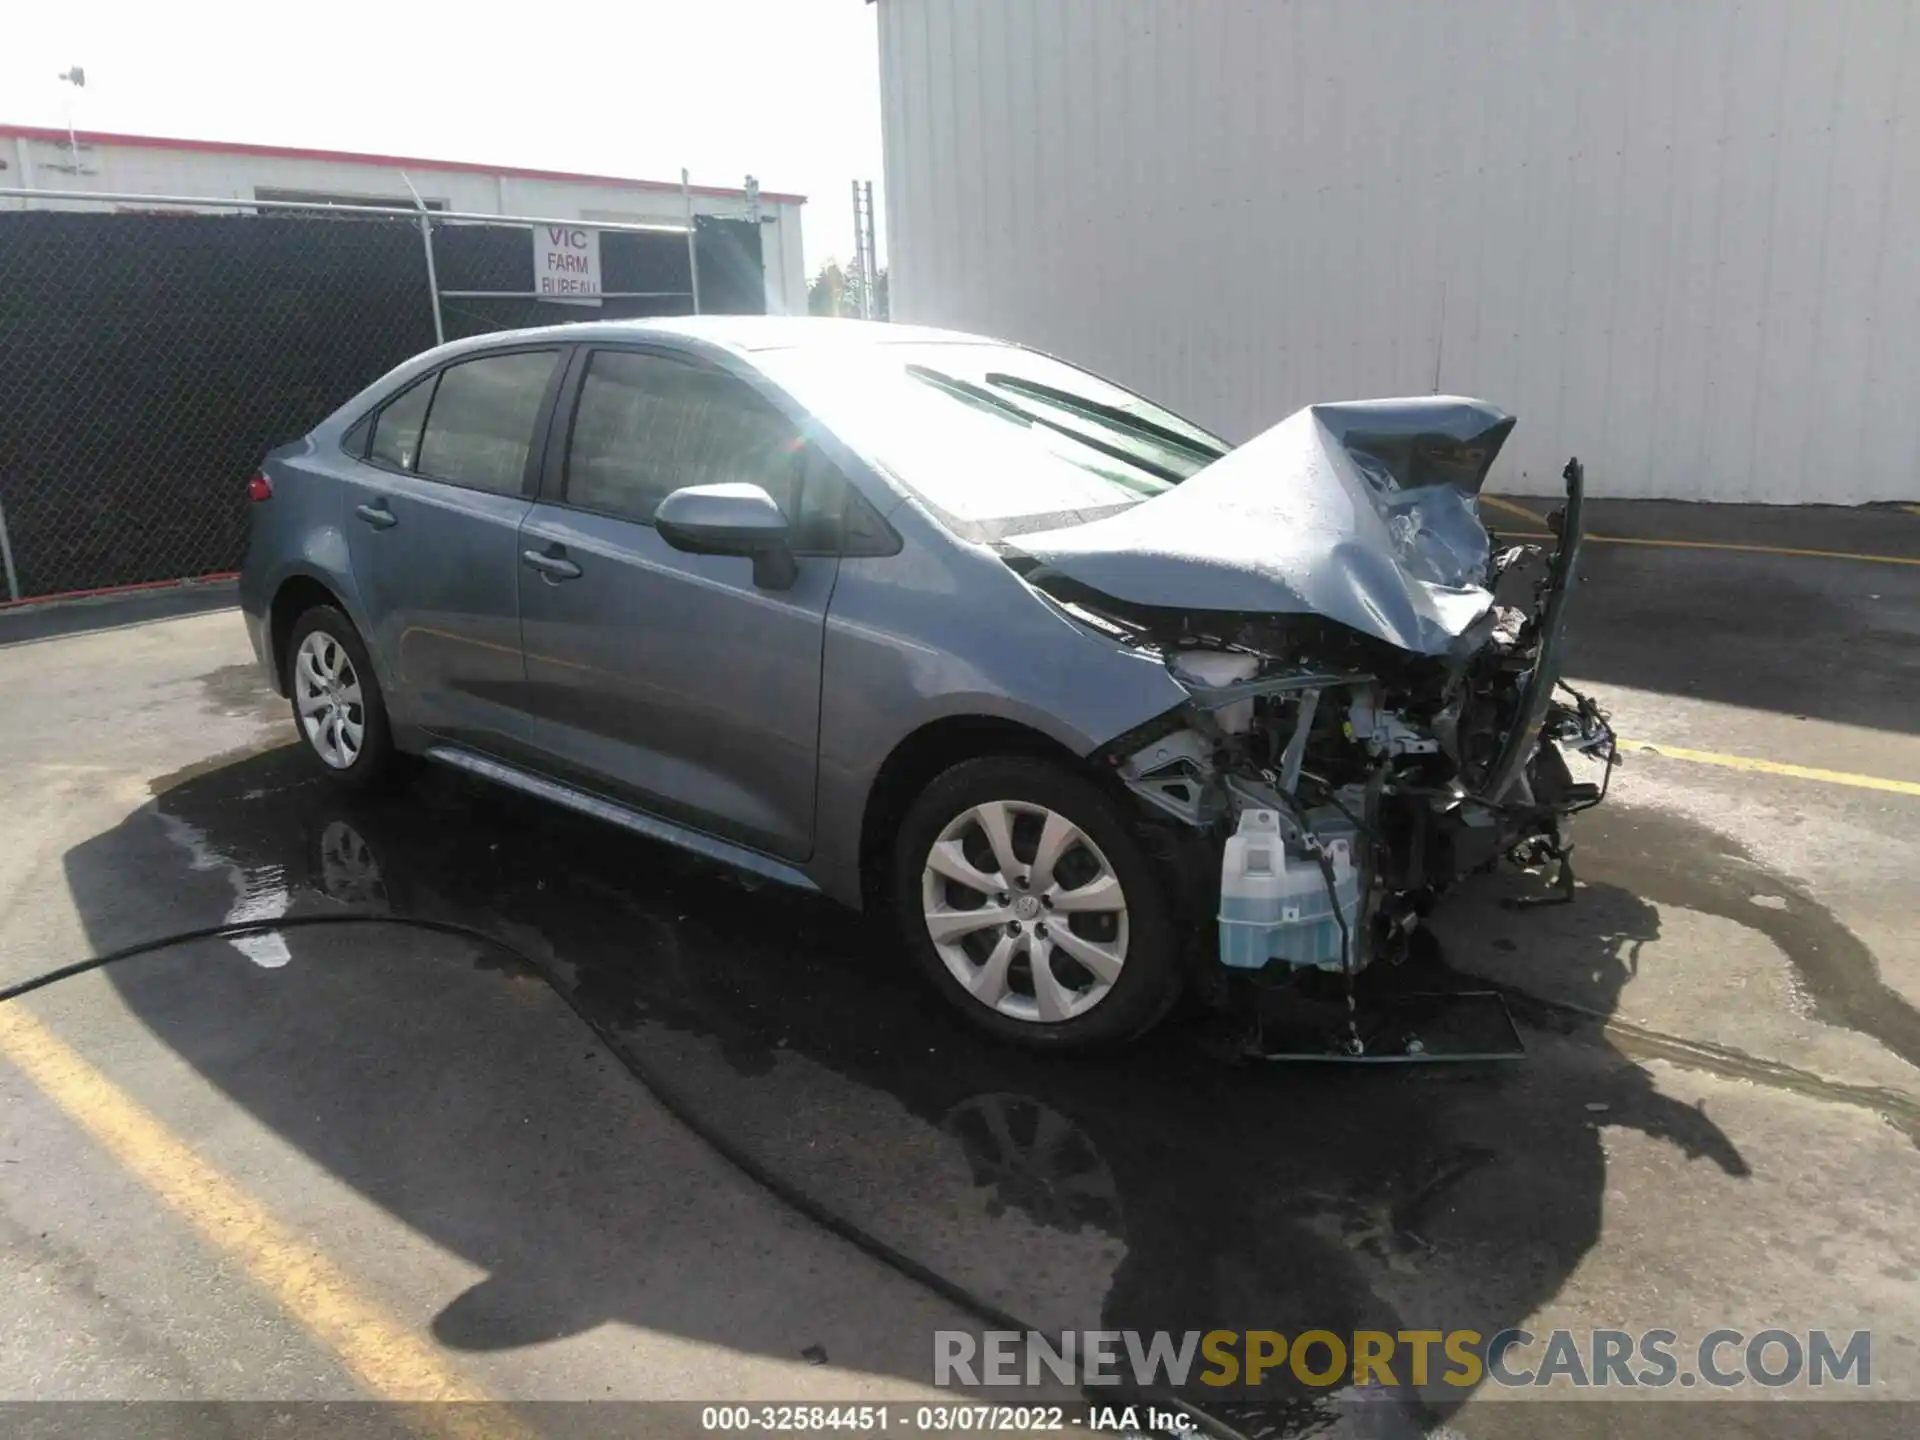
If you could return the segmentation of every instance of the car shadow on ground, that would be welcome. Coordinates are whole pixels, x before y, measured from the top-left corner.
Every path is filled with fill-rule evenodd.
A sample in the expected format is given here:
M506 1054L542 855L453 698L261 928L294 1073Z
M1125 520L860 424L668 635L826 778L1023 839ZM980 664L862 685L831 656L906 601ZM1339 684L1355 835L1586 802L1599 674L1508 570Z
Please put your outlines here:
M478 1053L466 1019L514 1003L529 964L615 1049L727 1142L863 1232L1039 1329L1497 1331L1549 1301L1600 1236L1606 1175L1601 1126L1631 1126L1710 1162L1737 1188L1747 1165L1706 1113L1668 1098L1590 1022L1528 1030L1522 1063L1360 1069L1227 1062L1207 1022L1176 1021L1124 1055L1072 1060L1026 1054L978 1037L908 971L882 927L811 897L760 887L607 827L436 772L390 800L355 798L312 776L291 746L158 781L155 801L66 855L67 880L96 949L142 940L159 917L180 930L234 916L368 912L459 922L497 937L525 960L457 942L403 945L404 932L315 930L135 961L109 973L132 1013L232 1099L375 1203L488 1273L434 1321L441 1342L475 1351L526 1345L618 1321L750 1348L752 1327L723 1325L633 1278L621 1248L646 1241L621 1223L627 1180L579 1155L561 1202L524 1180L537 1132L485 1127L423 1167L413 1127L445 1127L449 1113L519 1115L526 1081L550 1056ZM1583 975L1582 1003L1605 1013L1658 919L1653 906L1622 888L1561 913L1551 958ZM1257 1392L1189 1384L1193 1398L1271 1429L1349 1402L1276 1371ZM1420 1427L1470 1391L1389 1393L1386 1410ZM1445 955L1417 959L1445 984Z

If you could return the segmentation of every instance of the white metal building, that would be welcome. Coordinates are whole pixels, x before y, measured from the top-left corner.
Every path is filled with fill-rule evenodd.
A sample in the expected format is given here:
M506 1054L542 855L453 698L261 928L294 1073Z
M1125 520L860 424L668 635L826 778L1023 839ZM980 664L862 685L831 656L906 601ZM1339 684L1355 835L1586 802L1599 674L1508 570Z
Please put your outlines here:
M55 130L0 123L0 208L34 207L60 203L6 197L9 190L53 190L254 200L413 205L408 180L430 208L472 213L629 223L685 223L689 193L695 213L738 219L747 217L751 201L746 189L696 185L684 193L679 183L425 159L244 144ZM769 313L806 313L806 279L801 242L801 195L758 192Z
M1490 398L1521 418L1493 484L1518 493L1552 492L1566 455L1580 453L1594 494L1763 502L1920 500L1920 3L1909 0L880 0L880 37L891 298L894 318L1004 334L1090 365L1240 440L1312 400L1440 391Z

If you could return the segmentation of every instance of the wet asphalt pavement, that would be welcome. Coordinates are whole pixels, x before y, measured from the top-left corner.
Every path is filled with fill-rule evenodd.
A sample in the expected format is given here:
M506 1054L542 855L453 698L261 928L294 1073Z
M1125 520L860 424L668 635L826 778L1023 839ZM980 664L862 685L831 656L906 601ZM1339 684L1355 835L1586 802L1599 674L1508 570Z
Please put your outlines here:
M1372 1069L1245 1062L1234 1027L1186 1016L1123 1056L1064 1062L979 1039L901 966L885 927L806 896L748 882L618 831L437 771L391 800L352 798L307 771L277 706L241 660L237 618L218 613L7 651L9 766L30 803L0 944L8 980L60 958L229 919L358 914L453 922L497 943L383 925L309 928L159 951L30 1002L75 1045L239 1167L372 1283L421 1297L419 1329L511 1395L598 1395L602 1351L566 1349L612 1332L795 1360L792 1326L752 1323L743 1293L788 1252L743 1221L744 1256L660 1251L661 1211L699 1210L633 1144L624 1065L784 1186L914 1264L1035 1328L1374 1330L1579 1326L1874 1328L1879 1394L1920 1397L1920 1233L1910 1202L1920 1171L1920 963L1898 877L1917 873L1919 799L1650 758L1629 765L1609 806L1578 822L1579 901L1521 912L1503 903L1539 890L1530 877L1491 878L1454 897L1390 988L1505 993L1527 1053L1519 1062ZM1674 557L1620 548L1589 563L1612 597L1584 615L1575 672L1616 705L1624 733L1795 762L1911 779L1920 577L1819 562L1773 588L1771 558ZM1277 1433L1332 1418L1351 1433L1530 1434L1524 1411L1442 1395L1339 1396L1268 1384L1257 1407L1234 1394L1194 1393L1244 1428ZM905 1281L820 1351L841 1372L928 1383L932 1330L961 1311L910 1308ZM142 718L96 755L86 736L115 709L100 667L129 645L143 646ZM730 1394L696 1378L656 1389L645 1366L611 1375L618 1394ZM320 1181L297 1182L234 1136L237 1126L297 1155ZM447 1258L466 1284L381 1250L383 1229ZM1821 1407L1830 1434L1891 1433L1885 1417ZM76 1252L113 1245L120 1197L69 1243ZM22 1203L12 1203L11 1262L37 1274ZM31 1126L10 1159L45 1168L58 1145ZM861 1305L823 1283L819 1329ZM295 1365L261 1395L334 1384ZM486 1368L506 1357L552 1356L543 1372ZM1712 624L1710 639L1673 619L1674 605ZM22 685L44 692L28 723Z

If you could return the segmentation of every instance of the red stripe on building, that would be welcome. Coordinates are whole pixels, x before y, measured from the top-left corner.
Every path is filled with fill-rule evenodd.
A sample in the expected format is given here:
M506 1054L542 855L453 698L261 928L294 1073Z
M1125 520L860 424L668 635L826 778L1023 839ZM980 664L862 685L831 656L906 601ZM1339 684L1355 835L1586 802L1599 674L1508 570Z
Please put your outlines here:
M514 178L581 183L679 194L679 183L469 162L256 144L81 131L73 137L86 144L317 161L414 170L433 170ZM17 137L64 145L70 140L66 130L0 123L0 137ZM692 194L714 198L746 199L746 192L739 188L692 185ZM770 204L803 204L807 198L803 195L762 190L760 200Z

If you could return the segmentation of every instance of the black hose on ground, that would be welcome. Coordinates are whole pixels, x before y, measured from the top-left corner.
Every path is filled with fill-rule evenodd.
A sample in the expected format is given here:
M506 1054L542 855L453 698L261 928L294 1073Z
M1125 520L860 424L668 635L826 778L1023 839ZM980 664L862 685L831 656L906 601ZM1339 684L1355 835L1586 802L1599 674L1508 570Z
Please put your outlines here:
M657 1072L579 1006L565 989L548 984L626 1067L657 1102L721 1158L791 1209L993 1328L1027 1334L1038 1330L1000 1307L952 1281L808 1195L705 1121ZM512 944L484 930L452 921L381 913L346 913L224 923L157 937L56 968L0 988L0 1003L8 1002L61 981L176 946L203 941L231 940L301 928L344 925L388 925L443 934L493 948L545 978L545 972ZM1153 1388L1129 1392L1122 1386L1097 1396L1083 1390L1082 1397L1105 1404L1147 1403L1188 1414L1207 1432L1224 1440L1247 1440L1238 1429L1188 1400Z
M211 940L230 940L300 928L344 924L385 924L432 931L473 940L507 952L523 964L531 964L517 950L483 931L454 922L384 914L350 913L306 916L227 923L169 934L65 965L0 989L0 1004L54 984L116 963L185 944Z

